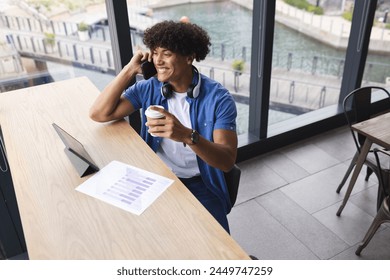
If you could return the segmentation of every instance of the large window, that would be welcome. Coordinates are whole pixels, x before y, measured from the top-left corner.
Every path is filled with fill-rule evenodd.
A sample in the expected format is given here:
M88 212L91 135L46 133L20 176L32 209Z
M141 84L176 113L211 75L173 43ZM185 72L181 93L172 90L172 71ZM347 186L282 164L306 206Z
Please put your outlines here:
M343 5L342 1L317 1L318 6L308 4L306 9L300 8L287 4L287 1L276 1L276 7L272 71L270 95L270 112L276 112L268 118L269 130L269 135L290 130L298 120L294 120L297 116L299 119L306 118L307 113L338 104L347 46L351 27L351 21L344 18L343 14L349 11L350 7Z
M383 1L378 3L372 28L369 46L369 52L366 60L364 73L362 83L362 85L372 85L384 87L390 87L390 57L389 53L390 47L390 19L388 14L390 10L390 3Z

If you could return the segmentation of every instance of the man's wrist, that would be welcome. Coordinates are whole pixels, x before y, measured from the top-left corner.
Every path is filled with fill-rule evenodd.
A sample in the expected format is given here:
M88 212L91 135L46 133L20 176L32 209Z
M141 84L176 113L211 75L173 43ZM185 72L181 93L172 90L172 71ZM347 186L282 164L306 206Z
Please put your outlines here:
M191 135L191 143L194 145L198 143L200 138L200 137L199 133L195 130L192 130Z
M131 64L130 66L130 63L126 65L125 66L122 70L124 75L128 80L134 78L136 76L137 72L134 67L133 68Z
M186 136L183 142L184 148L186 145L190 145L189 146L197 144L199 141L199 137L200 137L199 133L195 130L191 129L189 133Z

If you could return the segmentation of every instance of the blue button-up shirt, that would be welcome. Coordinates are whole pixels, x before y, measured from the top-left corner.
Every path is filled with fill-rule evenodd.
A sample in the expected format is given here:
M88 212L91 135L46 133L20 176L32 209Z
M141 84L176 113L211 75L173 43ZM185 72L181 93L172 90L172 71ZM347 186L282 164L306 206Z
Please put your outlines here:
M229 92L219 83L201 74L201 83L198 97L194 98L186 97L187 102L190 104L190 116L192 128L196 130L207 140L213 141L213 130L220 129L231 130L236 131L236 120L237 112L235 102ZM168 111L168 104L167 100L161 93L162 82L159 81L154 77L148 80L144 80L137 82L126 90L124 94L125 98L130 101L136 110L142 109L142 119L141 136L152 149L156 152L163 138L154 137L149 134L145 125L146 119L144 112L150 105L161 105ZM226 213L230 212L231 206L229 196L224 176L222 171L209 165L197 156L199 169L203 180L207 187L221 199L225 202Z

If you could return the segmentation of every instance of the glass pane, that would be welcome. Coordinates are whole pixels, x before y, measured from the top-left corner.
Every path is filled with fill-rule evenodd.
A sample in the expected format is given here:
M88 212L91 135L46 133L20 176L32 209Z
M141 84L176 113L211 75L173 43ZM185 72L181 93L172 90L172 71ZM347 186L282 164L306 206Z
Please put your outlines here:
M289 130L294 123L298 123L298 119L310 118L311 112L334 105L338 103L345 58L346 49L352 21L345 19L352 16L351 10L350 1L300 1L307 2L306 9L301 9L285 3L289 1L276 1L276 12L271 83L269 122L269 134L274 134L273 125L277 124L278 132ZM321 3L318 7L308 3Z
M390 55L389 51L390 35L390 19L387 17L390 9L390 5L388 2L378 1L378 3L371 33L368 56L366 60L365 70L363 77L362 86L369 85L373 85L388 88L390 88Z
M16 1L3 1L0 5L0 78L0 92L67 79L80 76L87 76L101 90L114 76L114 64L108 27L105 0L64 1L56 0L49 1L45 0L26 0L17 5Z
M203 27L208 33L211 39L212 44L210 53L204 61L194 63L202 74L204 74L218 81L232 93L236 101L238 112L237 125L238 135L248 131L248 120L249 112L248 108L249 90L249 79L251 46L252 14L252 1L240 1L239 5L231 1L217 1L198 3L193 3L170 6L164 6L165 1L160 1L161 6L154 5L152 10L147 4L148 1L135 1L136 6L129 6L129 11L130 25L137 20L135 15L132 17L135 11L143 9L150 15L150 19L144 18L144 23L147 24L164 20L172 20L176 21L180 20L183 16L187 16L191 22ZM133 30L132 35L135 49L141 47L141 34L137 34L137 30ZM251 2L248 6L240 2ZM235 71L233 62L239 70ZM243 65L243 69L239 68ZM141 7L138 5L145 5Z

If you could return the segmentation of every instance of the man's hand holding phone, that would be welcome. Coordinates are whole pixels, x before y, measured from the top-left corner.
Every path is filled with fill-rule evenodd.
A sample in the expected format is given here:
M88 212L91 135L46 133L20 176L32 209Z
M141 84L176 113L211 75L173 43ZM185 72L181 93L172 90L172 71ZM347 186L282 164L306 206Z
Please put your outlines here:
M142 73L144 77L146 80L156 75L157 73L157 71L155 67L153 62L147 61L146 61L141 64Z

